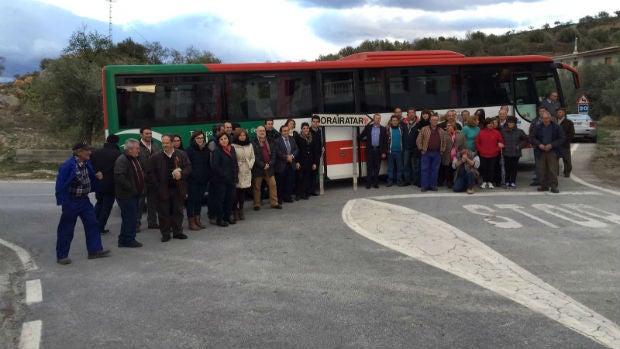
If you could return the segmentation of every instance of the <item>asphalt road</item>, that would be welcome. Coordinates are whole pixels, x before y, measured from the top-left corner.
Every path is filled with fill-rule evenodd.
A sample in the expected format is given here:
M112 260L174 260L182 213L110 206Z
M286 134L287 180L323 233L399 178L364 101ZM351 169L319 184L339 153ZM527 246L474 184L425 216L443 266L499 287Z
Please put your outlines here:
M117 249L116 236L120 226L120 213L115 206L109 225L112 233L103 237L104 247L113 249L111 258L87 260L83 232L79 222L71 252L72 264L64 267L55 263L55 231L61 209L54 204L52 183L0 183L0 238L27 250L38 269L18 272L21 262L13 251L1 245L0 270L12 279L0 278L0 300L4 340L0 348L18 344L21 323L41 325L40 348L483 348L620 348L620 235L620 198L614 190L598 190L579 181L595 182L586 165L590 145L580 143L573 178L560 178L561 195L537 193L533 187L523 186L516 191L480 190L474 195L454 195L444 188L437 193L422 193L410 186L353 191L348 183L330 184L325 195L286 205L283 210L247 211L247 220L227 228L211 226L201 232L189 232L190 239L161 243L155 229L137 234L144 247L137 249ZM40 280L43 301L26 303L26 281ZM520 173L519 183L527 184L532 174ZM22 347L35 339L22 339Z

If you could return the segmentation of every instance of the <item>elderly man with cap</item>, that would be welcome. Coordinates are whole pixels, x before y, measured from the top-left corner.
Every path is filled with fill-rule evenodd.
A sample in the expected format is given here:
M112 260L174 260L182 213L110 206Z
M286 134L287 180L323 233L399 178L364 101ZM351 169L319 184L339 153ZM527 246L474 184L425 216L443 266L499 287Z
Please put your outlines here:
M108 136L102 148L93 151L90 159L95 171L103 173L103 177L99 182L99 189L95 194L96 201L95 208L95 213L99 224L100 230L102 234L110 232L105 228L115 200L114 168L116 159L121 155L118 145L119 141L119 136L113 134Z
M98 188L98 181L104 177L101 172L95 172L90 162L91 148L87 143L78 143L73 146L73 156L60 166L58 175L56 180L55 193L57 204L62 206L62 212L58 226L56 250L57 262L64 265L72 263L68 256L74 233L77 218L80 217L85 230L88 259L94 259L108 256L110 251L103 249L100 230L93 206L89 199L88 194Z

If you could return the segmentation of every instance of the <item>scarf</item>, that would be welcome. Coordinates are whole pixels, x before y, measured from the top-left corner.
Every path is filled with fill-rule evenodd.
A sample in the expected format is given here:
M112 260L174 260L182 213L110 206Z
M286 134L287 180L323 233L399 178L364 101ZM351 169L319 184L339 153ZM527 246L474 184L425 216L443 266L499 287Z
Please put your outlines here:
M456 155L457 151L455 141L456 136L456 132L454 132L449 135L451 137L452 145L451 151L450 154L450 160L453 160Z
M264 144L265 148L266 147L268 155L271 155L270 145L267 139L268 138L262 138L264 139L257 138L259 146L262 148Z
M310 132L306 135L305 136L303 132L298 136L304 140L305 140L307 144L310 144L312 141L312 134Z
M241 146L246 146L250 144L250 141L246 139L245 141L241 141L237 139L235 139L233 143Z

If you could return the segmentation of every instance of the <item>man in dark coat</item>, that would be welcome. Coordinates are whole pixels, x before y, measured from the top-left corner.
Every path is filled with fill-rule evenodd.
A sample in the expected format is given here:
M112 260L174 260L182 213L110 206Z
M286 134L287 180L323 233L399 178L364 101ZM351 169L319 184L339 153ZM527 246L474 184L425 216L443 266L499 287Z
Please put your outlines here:
M79 216L82 222L86 236L86 243L89 260L108 256L110 251L103 249L100 231L93 207L88 196L89 193L98 189L99 182L103 177L102 172L95 172L90 161L91 149L87 143L78 143L73 146L73 156L60 166L56 181L55 192L57 204L62 206L62 212L57 230L56 256L59 264L66 265L72 262L68 257L77 219Z
M558 122L564 132L565 138L562 148L563 172L564 177L569 177L572 170L571 143L574 138L575 134L574 122L566 117L566 109L562 107L557 110L557 114Z
M557 91L552 91L549 95L549 97L542 101L541 105L549 112L552 117L552 121L557 121L557 111L561 106L560 102L558 100L558 95Z
M264 121L267 139L271 142L273 142L278 138L280 137L280 133L274 128L274 120L270 118Z
M184 151L174 148L171 135L164 135L162 138L162 151L152 156L149 162L148 177L148 183L152 188L156 188L157 212L159 219L159 228L162 236L161 241L166 242L170 240L171 236L176 239L187 239L187 235L184 234L182 229L183 215L183 207L185 199L185 190L184 181L190 174L192 170L191 164L189 159Z
M149 185L147 185L140 201L140 207L137 221L138 231L141 224L142 213L146 207L147 215L148 229L158 229L159 227L158 223L156 201L157 203L157 193L158 189ZM144 171L148 173L149 161L153 155L161 151L161 150L157 143L153 141L152 132L151 127L144 127L140 129L140 154L138 158Z
M99 182L99 186L100 190L96 191L95 195L96 201L95 208L95 212L99 225L100 230L102 234L110 232L105 228L115 200L114 167L115 161L121 154L118 147L119 137L113 134L108 136L102 148L93 151L91 155L91 162L95 171L102 172L103 177Z
M363 141L366 140L366 151L365 149L366 159L367 177L366 188L368 189L372 186L378 189L378 179L381 162L382 159L386 159L387 153L387 137L386 128L381 125L381 114L374 114L373 119L373 123L366 125L358 138Z
M541 191L547 191L550 189L552 193L559 193L557 176L559 168L559 163L558 159L562 156L562 146L565 138L563 130L557 123L553 122L551 114L547 111L543 111L541 117L542 123L535 127L533 136L531 138L532 146L540 150L539 164L541 176L541 186L536 190Z
M136 229L135 222L137 218L140 198L145 186L145 174L137 158L140 151L138 140L131 138L124 143L124 154L120 156L116 159L114 168L115 186L115 191L118 204L121 210L121 214L122 220L120 233L118 239L118 247L125 247L134 248L143 246L136 239Z
M282 125L280 128L280 132L281 136L275 139L274 144L278 147L277 158L274 170L275 170L276 182L279 204L283 202L292 202L293 184L295 177L295 162L299 152L296 141L289 134L289 129L287 125Z
M312 137L317 143L320 147L320 154L319 163L316 169L312 171L312 186L311 190L310 195L317 196L318 192L317 193L319 183L318 178L321 164L320 160L323 159L325 152L324 139L322 130L320 127L320 117L317 115L313 115L311 119L310 130Z
M419 133L419 125L415 109L412 107L407 110L407 116L401 123L403 131L403 149L404 147L403 156L403 184L406 185L412 184L420 187L420 152L417 147L416 141Z
M282 207L278 202L276 182L274 176L274 169L277 159L277 147L267 139L265 126L259 126L256 130L256 137L251 141L255 156L255 161L252 169L253 185L253 201L254 210L260 210L261 188L262 182L265 181L269 188L269 197L271 208L281 209Z

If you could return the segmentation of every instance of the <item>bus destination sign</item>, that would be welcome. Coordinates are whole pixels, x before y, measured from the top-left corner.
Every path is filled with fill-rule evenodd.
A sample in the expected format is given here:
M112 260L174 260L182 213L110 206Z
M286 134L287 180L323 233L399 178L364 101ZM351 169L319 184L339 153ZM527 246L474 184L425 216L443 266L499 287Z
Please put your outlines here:
M320 124L323 126L338 126L347 127L364 126L368 124L371 120L370 116L363 114L317 114L320 118Z

